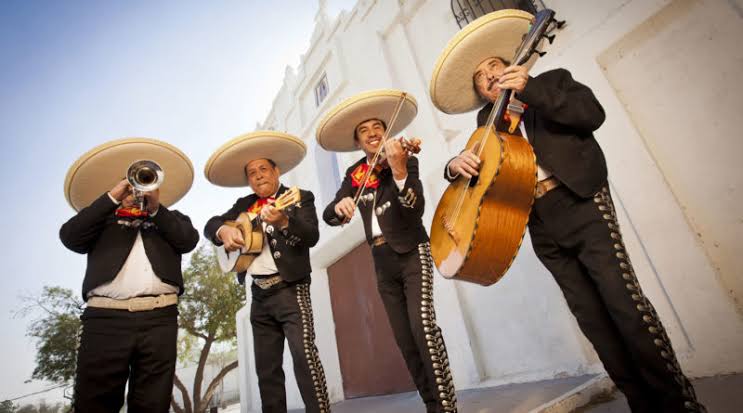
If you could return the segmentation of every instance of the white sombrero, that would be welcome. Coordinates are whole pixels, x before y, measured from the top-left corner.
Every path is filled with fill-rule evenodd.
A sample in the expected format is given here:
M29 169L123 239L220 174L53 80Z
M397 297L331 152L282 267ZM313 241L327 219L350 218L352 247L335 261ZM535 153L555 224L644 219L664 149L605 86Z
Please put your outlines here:
M65 196L68 202L77 211L89 205L97 198L111 189L126 176L128 168L133 162L140 160L152 160L160 165L165 175L160 191L159 202L168 208L182 198L190 190L194 177L194 171L190 159L177 148L165 142L148 138L126 138L108 142L94 148L83 155L71 166L67 173L64 185Z
M231 140L223 145L214 152L207 162L204 171L207 180L215 185L227 187L241 187L249 185L245 171L245 167L250 161L258 159L270 159L275 163L283 174L289 171L299 164L306 154L306 146L302 140L294 136L284 133L272 131L257 131L252 133L245 134Z
M478 65L487 58L496 56L509 60L513 59L524 35L528 32L534 17L529 12L513 9L504 9L487 14L475 20L466 26L453 37L439 57L434 69L430 83L430 92L431 100L437 108L446 113L453 114L468 112L482 107L485 103L479 96L474 88L473 75ZM536 59L532 57L524 66L532 66Z
M329 151L344 152L359 150L355 143L354 136L355 128L361 123L367 120L374 119L382 120L390 130L389 137L394 136L410 124L417 114L417 102L413 96L402 91L390 89L383 89L361 93L343 101L327 113L320 122L316 132L316 138L320 146ZM394 125L390 125L390 120L398 103L405 94L402 106Z

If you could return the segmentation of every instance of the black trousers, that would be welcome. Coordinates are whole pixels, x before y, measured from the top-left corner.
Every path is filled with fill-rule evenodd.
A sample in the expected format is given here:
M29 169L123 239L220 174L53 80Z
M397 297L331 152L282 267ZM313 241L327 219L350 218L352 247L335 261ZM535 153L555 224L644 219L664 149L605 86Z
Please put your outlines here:
M251 288L253 294L250 318L253 332L255 361L263 413L284 413L288 410L286 404L285 375L282 367L285 338L288 343L292 357L297 384L307 412L330 412L330 407L325 376L315 343L315 335L309 283L301 283L287 286L284 282L267 290L262 290L254 284Z
M612 199L607 185L592 198L582 199L563 186L551 191L535 202L530 219L529 227L534 249L540 260L553 275L582 331L593 345L608 374L626 397L633 412L694 412L705 411L705 407L698 403L692 386L681 370L668 336L653 306L644 294L636 277L620 232Z
M378 289L397 343L420 395L426 406L427 412L456 412L456 397L445 344L440 329L437 325L433 300L433 264L430 254L430 243L422 243L415 249L405 254L398 254L387 244L372 248L378 284Z
M78 353L73 406L76 413L103 413L118 412L124 403L125 384L129 381L127 400L128 412L168 412L172 395L177 349L177 305L148 311L135 312L87 307L81 316L82 324Z

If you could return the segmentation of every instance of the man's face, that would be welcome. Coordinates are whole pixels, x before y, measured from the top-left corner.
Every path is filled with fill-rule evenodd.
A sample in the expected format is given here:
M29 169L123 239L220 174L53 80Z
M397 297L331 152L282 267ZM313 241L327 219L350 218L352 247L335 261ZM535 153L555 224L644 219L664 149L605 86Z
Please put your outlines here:
M490 102L495 102L500 93L500 89L496 85L505 68L507 67L503 60L497 57L490 57L481 62L477 67L473 77L474 86L479 95L484 99Z
M355 137L359 146L367 155L371 155L377 152L386 128L383 122L377 119L370 119L359 124L355 130Z
M250 187L259 197L267 197L275 194L279 187L279 180L280 172L278 167L274 166L266 159L258 159L250 162L246 165L246 173Z

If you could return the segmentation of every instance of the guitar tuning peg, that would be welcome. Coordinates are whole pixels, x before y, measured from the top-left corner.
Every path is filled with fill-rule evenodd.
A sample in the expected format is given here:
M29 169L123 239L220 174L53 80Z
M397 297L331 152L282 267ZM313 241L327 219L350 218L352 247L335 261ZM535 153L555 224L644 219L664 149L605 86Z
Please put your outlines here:
M561 29L566 23L566 21L564 20L554 20L556 25L557 29Z
M543 52L536 50L534 50L534 54L535 53L539 55L539 57L543 57L546 53L547 52Z
M556 36L554 35L546 35L546 34L542 36L547 39L550 45L551 44L552 44Z

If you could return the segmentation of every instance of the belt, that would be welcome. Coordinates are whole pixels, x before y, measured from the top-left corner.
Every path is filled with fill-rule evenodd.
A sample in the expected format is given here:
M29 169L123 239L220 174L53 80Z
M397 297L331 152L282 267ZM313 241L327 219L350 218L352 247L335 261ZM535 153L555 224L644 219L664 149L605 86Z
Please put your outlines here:
M540 198L550 191L562 185L562 183L556 178L553 176L538 182L536 186L535 197L536 199Z
M124 310L132 312L148 311L177 304L178 298L176 294L162 294L164 295L154 296L135 297L127 299L116 299L105 297L94 296L89 298L87 302L88 307Z
M383 245L387 243L386 239L381 235L380 235L372 238L371 242L371 246L373 247L377 247Z
M270 288L275 285L283 281L280 275L278 274L263 278L254 278L253 283L260 288L265 290Z

